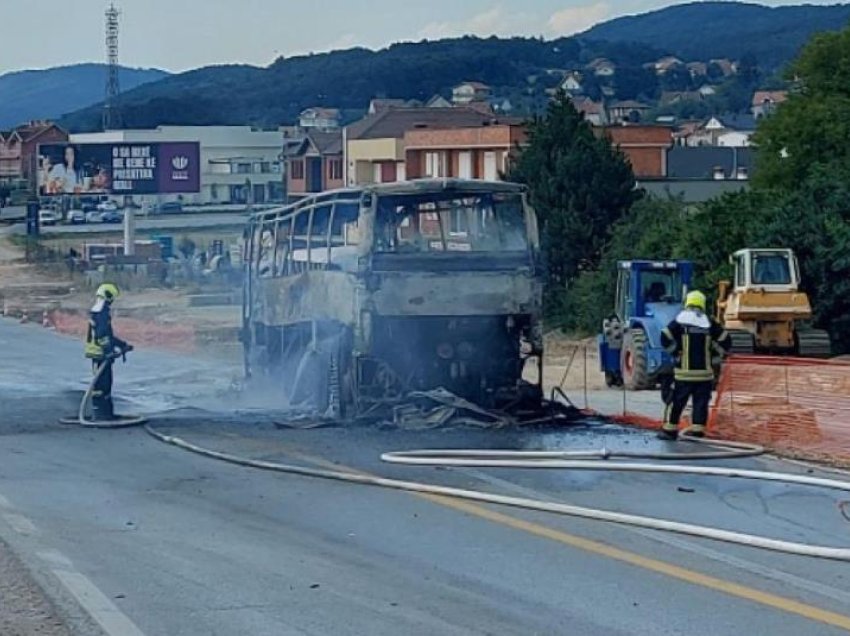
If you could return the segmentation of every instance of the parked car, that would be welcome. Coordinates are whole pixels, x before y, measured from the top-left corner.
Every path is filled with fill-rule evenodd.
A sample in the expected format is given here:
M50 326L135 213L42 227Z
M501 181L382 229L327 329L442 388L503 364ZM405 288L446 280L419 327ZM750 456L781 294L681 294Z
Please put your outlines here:
M83 210L79 209L73 209L68 211L66 219L68 223L73 224L83 224L87 222L86 214Z
M40 209L38 213L39 224L43 226L48 226L55 225L60 222L62 218L60 214L53 210L49 209Z
M102 202L98 204L96 210L103 212L115 212L119 209L117 204L111 200L107 200Z
M123 215L116 210L109 210L101 212L101 222L106 223L121 223L123 220Z
M107 211L96 210L86 213L86 222L91 223L120 223L123 219L122 214L116 210Z
M178 201L171 201L162 203L153 207L151 211L152 214L178 214L183 212L182 202Z

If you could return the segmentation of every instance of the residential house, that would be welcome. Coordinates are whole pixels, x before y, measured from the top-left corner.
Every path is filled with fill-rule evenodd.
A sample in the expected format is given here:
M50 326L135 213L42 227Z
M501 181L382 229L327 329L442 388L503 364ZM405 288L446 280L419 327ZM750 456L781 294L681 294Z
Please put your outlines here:
M668 150L673 146L673 132L670 127L654 125L618 125L605 127L604 132L614 146L620 149L628 159L637 178L663 178L666 174L666 159Z
M341 119L340 110L333 108L325 108L315 107L304 110L299 117L299 124L301 128L315 128L321 130L331 130L339 128Z
M616 73L616 65L607 58L596 58L587 65L587 67L596 77L613 77Z
M507 114L511 113L514 109L513 103L507 98L491 98L489 101L490 108L494 113Z
M491 97L491 89L488 85L475 81L466 82L454 87L452 91L452 101L454 104L465 105L475 102L485 102Z
M438 94L436 94L429 99L425 104L425 107L430 108L449 108L453 105L449 100Z
M663 75L675 68L683 66L682 60L674 56L666 56L661 58L654 63L654 69L657 75Z
M0 131L0 183L11 186L34 187L37 173L37 149L39 144L60 143L68 140L68 133L52 122L36 120L7 131Z
M709 66L713 64L717 66L721 71L724 77L728 77L734 75L737 71L737 67L735 63L726 58L719 58L710 60Z
M692 147L709 146L745 147L750 145L750 139L754 132L756 127L755 119L751 115L731 114L713 116L691 131L680 145Z
M582 77L580 73L573 71L565 76L559 86L560 89L571 95L580 95L583 91Z
M346 183L350 186L373 183L400 181L407 179L405 133L410 130L416 130L477 127L494 121L494 116L469 107L457 106L449 108L424 108L388 109L366 117L346 127L344 134L346 161Z
M752 151L748 148L718 147L707 146L697 147L673 147L667 151L667 179L698 180L730 180L743 181L749 179L753 161Z
M608 122L606 110L603 102L597 102L585 96L580 96L571 98L572 104L578 111L584 115L585 120L594 126L605 126Z
M755 91L752 102L752 114L756 119L772 114L781 103L788 100L788 91Z
M716 91L715 87L709 84L703 84L698 90L699 94L704 98L710 97L716 95L717 91Z
M697 102L702 101L703 95L698 91L663 91L659 100L661 105L664 106L687 102Z
M752 166L752 153L748 148L696 147L675 146L667 150L666 164L667 176L662 179L638 179L638 186L647 192L656 196L680 199L688 203L703 202L725 193L736 192L747 189Z
M480 125L452 128L414 128L406 131L404 137L406 173L407 178L449 178L498 180L507 170L512 152L528 138L525 124L514 122L484 122Z
M314 128L306 130L303 137L294 143L290 140L285 144L284 151L286 190L287 200L293 201L309 194L342 188L344 184L343 134L341 130L331 131L321 131Z
M391 99L381 98L375 98L370 101L368 110L368 114L374 114L382 110L393 108L422 107L422 103L417 100Z
M634 100L615 101L608 107L608 121L613 124L620 123L634 123L639 122L650 109L650 105Z
M696 62L690 62L685 65L690 74L692 78L705 77L708 71L708 65L704 62L694 61Z

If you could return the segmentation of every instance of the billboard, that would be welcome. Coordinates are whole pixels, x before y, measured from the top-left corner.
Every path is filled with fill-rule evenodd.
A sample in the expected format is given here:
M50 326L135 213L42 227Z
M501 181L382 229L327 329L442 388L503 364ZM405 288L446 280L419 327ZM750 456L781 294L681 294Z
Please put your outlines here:
M40 145L38 149L38 178L39 194L43 196L103 194L112 195L141 195L197 193L200 189L200 150L197 142L172 142L166 143L105 143L83 144L64 143Z

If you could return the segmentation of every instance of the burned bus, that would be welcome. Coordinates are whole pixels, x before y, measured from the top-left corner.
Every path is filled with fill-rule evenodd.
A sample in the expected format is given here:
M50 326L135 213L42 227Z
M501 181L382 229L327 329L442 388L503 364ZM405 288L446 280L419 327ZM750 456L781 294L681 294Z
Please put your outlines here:
M541 285L537 223L522 186L508 183L442 179L374 185L315 194L288 206L253 214L245 230L245 267L242 335L247 376L264 376L291 403L337 417L352 417L416 392L441 388L477 404L494 408L542 398Z

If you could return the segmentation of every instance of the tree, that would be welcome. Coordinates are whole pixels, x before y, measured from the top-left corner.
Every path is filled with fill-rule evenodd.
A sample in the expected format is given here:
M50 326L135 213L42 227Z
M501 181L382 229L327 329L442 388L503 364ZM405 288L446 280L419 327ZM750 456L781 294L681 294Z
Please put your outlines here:
M757 146L757 163L756 182L758 186L782 189L793 189L821 166L831 163L847 164L850 160L850 28L841 32L818 35L806 46L798 59L790 68L788 76L796 80L799 90L770 117L761 122L754 139Z
M536 119L530 123L528 145L521 151L509 175L509 179L529 185L531 204L536 208L541 223L543 247L547 263L547 309L550 315L563 307L564 291L581 270L591 268L598 263L602 249L610 237L613 225L631 206L639 196L630 166L622 153L614 149L604 136L597 136L562 91L549 105L545 117Z

